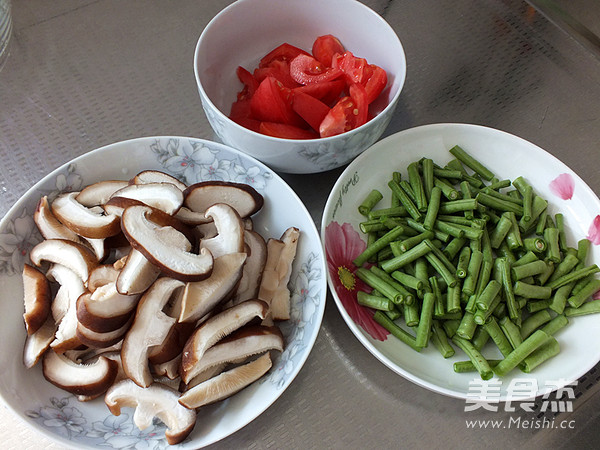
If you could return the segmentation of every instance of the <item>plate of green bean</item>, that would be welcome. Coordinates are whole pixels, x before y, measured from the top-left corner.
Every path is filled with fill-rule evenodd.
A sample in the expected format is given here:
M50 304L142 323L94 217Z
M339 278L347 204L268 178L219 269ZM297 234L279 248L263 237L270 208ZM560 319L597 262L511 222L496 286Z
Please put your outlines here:
M466 399L474 396L473 386L487 384L496 401L523 400L548 393L574 383L600 360L600 346L587 344L600 341L600 210L600 200L584 181L562 162L531 142L499 130L471 124L433 124L409 129L385 138L360 155L344 170L329 195L322 219L321 234L328 265L328 284L341 315L357 339L379 360L396 373L425 388L449 396Z

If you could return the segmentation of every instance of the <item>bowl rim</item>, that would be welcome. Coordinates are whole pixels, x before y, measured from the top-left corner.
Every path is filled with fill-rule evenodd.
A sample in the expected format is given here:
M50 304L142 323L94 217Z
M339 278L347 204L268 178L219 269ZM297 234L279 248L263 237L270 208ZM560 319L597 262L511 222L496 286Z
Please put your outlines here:
M36 194L39 189L72 165L111 149L150 141L176 139L204 143L216 148L225 150L241 158L245 158L271 174L272 180L278 180L289 193L298 202L297 206L303 213L307 220L307 224L310 230L310 235L316 238L311 247L316 253L318 270L322 273L318 283L320 287L319 303L312 322L312 327L315 331L305 343L307 349L287 377L285 383L279 388L263 408L258 408L256 413L249 415L247 420L240 426L232 428L229 433L219 438L202 444L208 446L227 438L248 425L273 405L283 394L296 378L306 363L320 333L325 310L328 289L326 273L327 269L325 256L320 240L320 235L315 221L302 200L291 186L277 173L268 166L254 157L226 144L203 138L179 135L168 135L149 135L125 139L100 146L77 156L51 169L37 181L30 186L9 208L4 216L0 220L0 229L4 228L9 220L29 201L31 196ZM82 448L82 442L68 440L64 437L51 432L46 428L36 425L32 420L27 420L21 412L13 407L14 399L9 400L4 391L0 390L0 406L10 411L11 415L28 428L34 430L54 443L72 448ZM69 395L65 390L65 395Z
M380 118L385 116L389 111L394 109L403 90L406 79L407 69L406 55L401 40L395 31L387 21L379 14L371 8L358 0L344 0L356 4L360 7L364 8L366 14L371 14L386 28L390 31L399 50L395 57L401 59L403 70L398 74L394 74L399 81L399 87L394 96L390 99L388 103L378 114L361 126L340 134L323 138L299 139L279 138L256 132L239 124L232 120L216 106L205 91L200 78L198 61L199 57L201 42L210 29L215 26L215 22L229 11L237 6L241 4L252 2L254 0L237 0L221 10L210 20L201 33L197 41L194 51L194 75L197 86L201 94L202 101L206 100L218 117L231 125L239 131L249 133L252 137L261 138L274 142L295 144L300 143L325 143L333 141L342 137L348 137L360 132L370 124L375 123ZM303 0L290 0L300 2Z

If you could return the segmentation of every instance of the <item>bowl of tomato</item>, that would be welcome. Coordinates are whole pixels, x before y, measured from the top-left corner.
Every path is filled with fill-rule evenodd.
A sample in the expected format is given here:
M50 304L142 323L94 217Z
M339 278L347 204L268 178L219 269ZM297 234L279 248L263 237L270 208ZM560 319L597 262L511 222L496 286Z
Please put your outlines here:
M289 0L274 2L270 0L238 0L219 12L203 30L197 43L194 58L194 71L204 113L219 140L260 160L276 171L290 173L317 173L340 167L348 163L378 140L386 129L397 106L406 76L406 60L402 45L395 31L378 13L356 0Z

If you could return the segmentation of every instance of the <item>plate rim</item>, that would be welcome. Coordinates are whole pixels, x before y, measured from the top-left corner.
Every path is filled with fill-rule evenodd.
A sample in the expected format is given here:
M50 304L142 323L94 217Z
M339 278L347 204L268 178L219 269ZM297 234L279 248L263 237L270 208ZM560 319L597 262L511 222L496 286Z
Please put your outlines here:
M306 350L293 369L286 378L286 382L274 391L274 395L268 399L263 408L258 408L250 414L238 426L233 428L225 434L200 444L203 447L216 443L232 435L248 425L273 405L283 394L300 373L313 349L320 332L324 315L327 295L326 260L320 241L320 235L315 221L302 200L291 186L274 170L256 158L226 144L208 139L179 135L147 135L122 140L100 146L74 157L52 169L26 190L8 209L0 221L0 230L6 228L6 223L18 213L42 187L54 178L67 170L70 165L79 163L100 153L111 151L115 148L133 146L137 144L150 143L157 140L175 140L205 144L213 148L217 148L238 156L242 162L246 160L259 167L284 187L297 202L310 227L300 231L309 234L315 239L310 248L316 253L318 269L321 275L318 280L319 294L318 306L313 316L314 332L306 341ZM21 412L15 410L0 390L0 405L4 407L22 423L44 436L55 443L73 448L96 448L86 443L73 441L51 431L24 416ZM189 438L181 444L187 449L190 443ZM65 391L66 396L70 395Z
M321 239L324 255L327 259L326 242L326 231L327 225L335 221L325 222L331 217L330 210L335 206L334 193L339 193L340 187L350 174L368 158L380 148L412 134L425 133L442 133L446 128L483 131L510 139L515 139L533 148L545 156L554 163L567 168L572 176L579 181L588 192L594 198L600 214L600 198L579 175L559 159L541 147L527 139L500 129L478 124L458 122L439 122L415 126L397 132L387 136L374 144L353 160L340 174L332 188L326 202L321 221ZM454 398L464 400L470 398L468 394L455 389L443 387L423 379L395 363L380 351L376 349L360 326L354 322L345 309L335 289L331 275L328 270L327 276L328 286L337 308L352 333L367 350L378 360L392 371L413 383L432 392ZM559 388L558 386L553 389L538 390L535 394L526 398L521 395L517 398L502 394L497 400L501 402L517 400L521 401L537 398ZM585 370L581 371L565 384L566 385L579 379L600 361L596 360L585 366Z

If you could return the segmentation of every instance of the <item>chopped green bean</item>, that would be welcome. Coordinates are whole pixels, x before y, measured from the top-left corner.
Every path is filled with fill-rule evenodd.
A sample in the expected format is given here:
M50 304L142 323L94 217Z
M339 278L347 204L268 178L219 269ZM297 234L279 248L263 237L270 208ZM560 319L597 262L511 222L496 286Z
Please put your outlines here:
M416 345L423 348L428 346L429 339L432 326L433 315L433 311L435 303L435 296L429 292L424 295L419 323L416 334Z
M541 310L524 320L521 326L521 335L524 340L533 333L537 329L551 320L552 318L548 310Z
M500 377L507 374L521 363L528 356L543 345L548 339L549 337L544 331L538 330L526 339L497 365L494 369L495 374Z
M391 311L394 307L394 303L388 298L369 294L362 291L357 291L357 301L359 305L365 306L373 309L385 311Z
M378 252L388 245L393 241L397 239L401 236L405 229L401 226L397 226L385 234L370 245L366 247L364 251L354 259L353 263L358 267L360 267Z
M558 331L566 326L569 322L566 316L561 314L556 316L542 327L541 330L545 332L549 335L554 335Z
M487 167L463 150L460 146L457 145L452 148L449 151L455 158L479 175L484 179L488 181L492 180L494 178L494 174Z
M386 314L381 311L376 311L373 317L374 320L382 326L394 336L404 343L411 347L414 351L420 352L422 349L416 345L416 341L415 337L403 329L390 319Z
M456 335L452 337L452 341L467 355L480 375L483 380L490 380L493 376L493 371L488 362L478 350L474 346L471 342Z
M359 213L367 217L369 213L373 208L383 197L382 193L376 189L372 189L363 201L358 207Z
M600 279L592 278L589 282L584 285L582 289L572 296L566 300L571 307L576 308L580 307L585 301L600 289Z
M564 310L564 314L568 317L572 317L590 314L600 313L600 300L594 300L585 303L577 308L569 307Z

